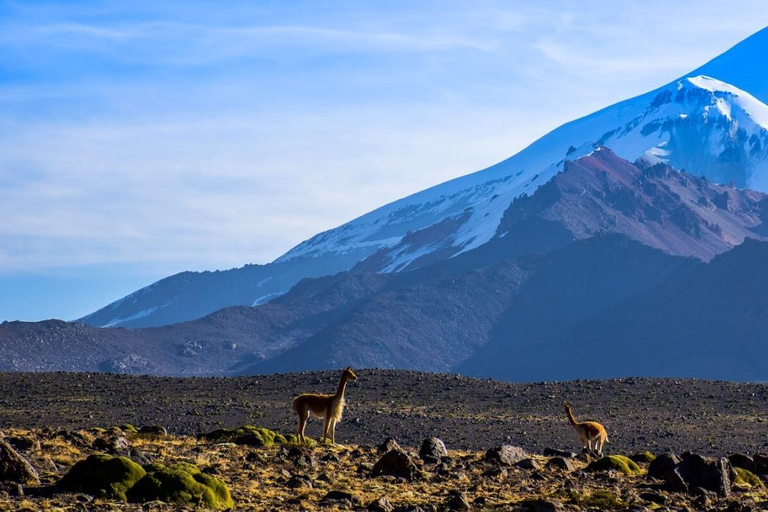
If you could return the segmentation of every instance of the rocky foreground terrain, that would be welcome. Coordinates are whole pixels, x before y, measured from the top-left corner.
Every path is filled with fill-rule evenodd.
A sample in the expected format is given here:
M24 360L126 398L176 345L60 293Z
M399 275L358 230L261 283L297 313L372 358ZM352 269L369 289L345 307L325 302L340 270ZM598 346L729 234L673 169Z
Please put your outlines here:
M768 385L683 380L630 379L558 383L514 384L444 375L360 369L358 381L348 387L345 420L337 427L337 445L298 446L290 435L294 425L289 399L300 391L334 391L336 372L211 379L154 378L100 374L0 374L0 510L171 510L203 507L261 510L357 509L362 510L768 510ZM577 417L602 421L608 431L607 459L579 453L579 444L561 409L562 400L574 401ZM321 422L312 419L307 434L317 437Z

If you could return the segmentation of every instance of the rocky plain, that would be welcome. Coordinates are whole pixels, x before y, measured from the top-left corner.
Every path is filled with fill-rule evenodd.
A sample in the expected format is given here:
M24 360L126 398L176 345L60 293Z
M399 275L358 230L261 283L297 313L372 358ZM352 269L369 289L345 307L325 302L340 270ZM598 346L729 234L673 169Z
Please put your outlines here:
M377 511L498 510L768 510L768 385L679 379L626 379L519 384L409 371L358 370L358 380L347 388L344 420L337 426L337 445L298 446L292 436L296 420L290 404L293 396L302 392L334 392L340 372L318 372L232 378L177 378L75 373L3 373L0 382L0 510L180 510L206 508L245 510L373 510ZM600 421L608 431L604 458L584 453L562 410L563 400L572 401L577 419ZM306 433L315 439L320 435L321 421L311 419Z

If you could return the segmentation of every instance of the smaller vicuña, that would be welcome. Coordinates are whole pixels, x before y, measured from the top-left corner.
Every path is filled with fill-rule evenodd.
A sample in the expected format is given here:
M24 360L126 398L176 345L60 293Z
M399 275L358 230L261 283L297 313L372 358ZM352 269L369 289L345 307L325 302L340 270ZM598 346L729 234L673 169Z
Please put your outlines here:
M592 421L578 422L575 418L572 411L573 405L567 401L563 403L568 420L575 430L584 450L595 453L602 457L603 453L603 445L608 441L607 437L607 433L605 429L601 424Z

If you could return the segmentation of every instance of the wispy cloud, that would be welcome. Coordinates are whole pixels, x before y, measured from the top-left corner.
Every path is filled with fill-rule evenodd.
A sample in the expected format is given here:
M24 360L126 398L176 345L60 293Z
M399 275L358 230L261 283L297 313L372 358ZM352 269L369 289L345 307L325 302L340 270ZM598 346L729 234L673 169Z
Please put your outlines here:
M540 4L487 0L477 3L438 0L419 2L228 2L226 9L216 2L133 2L116 0L84 3L8 3L0 20L0 183L0 275L68 268L173 269L222 268L269 261L302 240L402 196L500 161L560 124L601 107L666 83L768 24L768 5L762 0L742 0L733 2L599 1L588 5L561 0Z

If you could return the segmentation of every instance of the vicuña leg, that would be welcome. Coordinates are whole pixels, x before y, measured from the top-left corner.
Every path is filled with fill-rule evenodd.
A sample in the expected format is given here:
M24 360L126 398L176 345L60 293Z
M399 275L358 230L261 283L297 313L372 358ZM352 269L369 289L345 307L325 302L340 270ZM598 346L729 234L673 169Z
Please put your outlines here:
M299 444L305 444L305 437L304 435L305 427L310 415L309 410L305 411L298 411L299 419L299 423L297 427L297 440Z
M326 413L326 415L324 419L323 436L322 437L324 443L328 437L331 421L330 414Z

